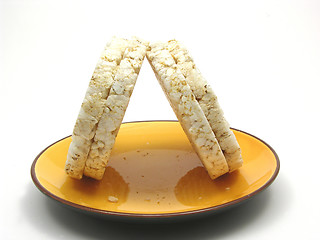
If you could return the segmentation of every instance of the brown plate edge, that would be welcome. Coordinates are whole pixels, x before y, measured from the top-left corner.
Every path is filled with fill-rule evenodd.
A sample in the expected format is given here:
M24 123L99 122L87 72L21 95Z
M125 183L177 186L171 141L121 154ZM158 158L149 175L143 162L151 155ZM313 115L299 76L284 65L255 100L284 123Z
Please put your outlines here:
M235 206L250 199L254 196L263 191L273 183L277 176L280 170L280 161L278 156L274 149L268 144L264 141L257 137L244 131L233 128L230 129L243 133L252 137L263 143L265 145L271 150L276 159L276 168L273 174L269 180L262 186L258 189L251 193L235 200L226 203L211 207L202 209L189 211L170 213L148 214L132 213L128 213L109 211L92 208L77 204L66 200L55 195L49 191L43 186L41 184L36 176L35 169L36 163L39 158L47 149L61 141L65 139L70 137L70 135L59 140L53 143L40 152L36 157L33 162L31 166L31 177L33 181L36 186L42 193L51 198L63 204L76 209L95 214L110 216L126 217L137 218L164 218L181 216L192 215L199 213L214 212L229 208L230 207ZM177 120L152 120L148 121L134 121L121 123L124 124L136 123L149 122L177 122Z

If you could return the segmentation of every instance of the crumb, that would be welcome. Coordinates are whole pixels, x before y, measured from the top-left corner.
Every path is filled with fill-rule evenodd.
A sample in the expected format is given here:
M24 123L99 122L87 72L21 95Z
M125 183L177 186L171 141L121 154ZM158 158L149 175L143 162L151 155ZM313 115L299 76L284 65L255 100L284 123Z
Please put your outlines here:
M123 160L126 160L126 157L123 157Z
M230 190L230 187L228 187L224 189L229 190Z
M198 197L199 200L203 200L202 199L201 195L200 197Z
M149 202L151 199L149 198L144 198L146 199L144 200Z
M118 202L118 198L114 196L108 196L108 201L113 203L117 203Z

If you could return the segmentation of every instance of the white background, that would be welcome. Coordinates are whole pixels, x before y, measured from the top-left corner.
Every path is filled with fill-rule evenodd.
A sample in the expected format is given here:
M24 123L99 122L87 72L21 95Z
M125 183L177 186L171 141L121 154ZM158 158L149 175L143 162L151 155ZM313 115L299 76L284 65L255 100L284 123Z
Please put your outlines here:
M0 122L1 169L0 180L0 229L1 239L101 239L265 239L319 239L319 205L320 133L319 129L320 33L320 1L315 1L204 1L53 1L9 1L0 1ZM124 224L102 221L68 210L50 201L38 191L31 181L30 168L32 161L42 149L59 139L71 134L85 91L98 58L105 44L114 35L128 37L135 35L148 40L165 40L176 38L185 44L193 56L197 65L212 86L231 126L253 134L269 143L278 153L281 163L280 174L270 188L243 206L220 215L185 223L154 225ZM167 119L176 119L147 62L145 61L124 120L125 121Z

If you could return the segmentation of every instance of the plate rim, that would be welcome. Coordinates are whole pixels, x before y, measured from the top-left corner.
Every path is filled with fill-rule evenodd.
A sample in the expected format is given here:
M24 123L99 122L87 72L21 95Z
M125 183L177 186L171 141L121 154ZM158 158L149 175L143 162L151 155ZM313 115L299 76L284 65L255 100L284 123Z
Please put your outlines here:
M48 146L39 153L33 161L30 171L32 180L38 189L45 195L65 205L87 212L109 216L129 217L136 218L162 218L173 217L198 214L196 213L214 212L233 206L250 199L254 196L261 192L271 185L274 181L278 175L280 170L280 161L278 156L276 152L268 143L252 134L245 132L245 131L230 127L230 129L243 133L252 137L256 139L261 142L270 149L274 156L276 160L276 168L271 177L266 183L256 190L240 198L233 200L229 202L210 207L194 210L177 212L169 213L138 213L120 212L104 210L81 205L67 200L59 197L54 194L47 189L41 184L36 175L35 167L40 156L48 149L59 142L63 141L63 140L72 136L73 135L69 135L58 140ZM138 123L151 122L179 122L176 120L148 120L144 121L135 121L123 122L122 124Z

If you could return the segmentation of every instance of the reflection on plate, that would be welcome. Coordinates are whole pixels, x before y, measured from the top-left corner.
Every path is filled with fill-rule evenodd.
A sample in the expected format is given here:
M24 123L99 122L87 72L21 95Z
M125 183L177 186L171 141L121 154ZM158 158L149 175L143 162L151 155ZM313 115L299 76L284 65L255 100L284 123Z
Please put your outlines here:
M279 160L274 150L263 141L247 133L233 129L241 147L244 163L239 170L225 175L213 181L209 177L187 139L179 123L175 121L153 121L149 122L135 122L122 124L110 159L103 180L98 181L84 177L82 180L75 180L68 177L63 170L69 145L72 137L67 137L53 144L40 153L32 164L31 173L34 182L41 192L54 199L68 206L87 212L99 214L147 218L152 217L168 217L207 212L215 212L245 201L263 190L273 182L279 171Z

